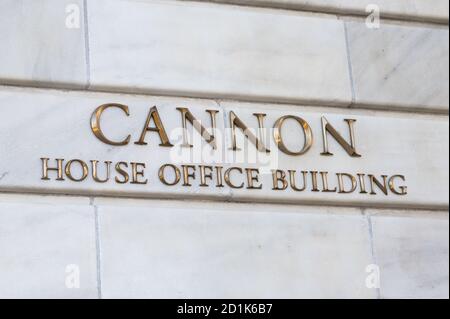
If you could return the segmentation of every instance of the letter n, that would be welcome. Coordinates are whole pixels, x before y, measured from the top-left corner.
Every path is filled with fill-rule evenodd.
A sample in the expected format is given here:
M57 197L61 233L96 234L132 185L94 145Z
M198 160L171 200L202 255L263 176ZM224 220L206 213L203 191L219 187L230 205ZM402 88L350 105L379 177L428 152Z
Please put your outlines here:
M353 125L356 120L352 119L343 119L347 123L349 127L350 137L350 143L347 142L328 121L325 117L322 117L322 132L323 136L324 150L320 155L327 156L331 156L334 154L329 151L328 138L328 133L330 133L334 138L344 149L351 157L361 157L361 155L357 153L355 143L354 125Z

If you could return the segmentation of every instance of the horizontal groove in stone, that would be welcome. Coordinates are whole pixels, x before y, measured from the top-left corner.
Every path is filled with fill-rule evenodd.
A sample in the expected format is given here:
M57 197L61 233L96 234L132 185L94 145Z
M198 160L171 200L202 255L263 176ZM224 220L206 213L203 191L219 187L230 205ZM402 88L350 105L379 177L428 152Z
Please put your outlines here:
M324 101L309 102L307 101L281 101L278 99L269 99L240 96L241 97L229 96L225 96L184 94L180 94L176 92L147 92L118 89L96 89L70 85L70 84L45 84L37 82L17 83L12 84L4 82L0 79L0 88L18 88L34 90L34 89L41 90L69 91L91 93L100 93L123 94L128 95L168 97L196 99L204 100L231 101L246 103L253 103L274 104L282 106L294 106L298 107L305 106L327 107L345 110L378 111L400 113L398 114L440 115L444 116L449 114L449 110L444 110L437 108L424 107L420 105L415 106L407 105L398 105L390 107L386 105L351 103L353 104L340 106Z
M183 196L178 195L173 197L167 196L133 196L118 192L109 194L99 194L95 192L56 192L52 191L48 192L26 189L18 189L9 191L1 190L0 195L14 195L19 196L24 195L67 198L65 197L84 198L87 200L94 200L94 205L98 205L95 200L99 199L150 201L160 200L165 201L174 201L206 203L243 204L274 205L297 206L301 207L306 206L315 207L358 208L370 210L379 210L380 212L392 210L402 212L410 211L415 212L429 211L446 214L449 214L449 205L395 205L383 203L339 203L331 201L316 202L302 201L260 200L256 199L250 200L236 199L229 197L225 197L221 199L211 197Z
M236 5L241 6L256 7L276 9L281 9L310 12L313 13L333 14L366 18L368 14L365 10L365 8L358 9L344 4L341 6L334 4L318 4L313 1L279 0L177 0L180 1L202 2L211 3ZM385 12L381 11L381 17L384 19L394 20L408 22L417 22L444 25L448 25L449 21L448 8L442 12L447 12L447 14L426 14L418 12L414 13L410 12ZM375 0L369 2L375 4L378 2Z
M325 208L360 208L363 215L370 216L389 216L397 214L402 215L408 213L412 215L421 217L426 216L427 211L437 214L436 217L446 217L449 213L448 207L438 208L435 207L421 208L408 207L407 209L402 208L384 207L369 207L332 205L310 205L302 203L298 204L287 203L255 202L238 202L210 200L203 200L196 198L187 199L179 198L150 198L123 196L122 197L112 196L82 195L54 193L44 193L20 191L0 191L0 202L20 202L26 198L29 203L64 205L100 206L105 202L117 202L123 205L132 204L145 204L152 201L193 203L197 204L210 203L216 203L221 202L227 204L245 205L246 204L255 204L263 206L269 205L270 206L297 206L301 207L306 206L319 206Z

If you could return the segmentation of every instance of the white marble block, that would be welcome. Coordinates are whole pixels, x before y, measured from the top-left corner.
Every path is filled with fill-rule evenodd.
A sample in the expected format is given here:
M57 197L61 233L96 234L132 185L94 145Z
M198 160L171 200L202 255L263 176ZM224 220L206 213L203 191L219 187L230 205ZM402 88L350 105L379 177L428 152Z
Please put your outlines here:
M83 0L1 0L0 5L0 83L40 86L82 88L87 86L87 68L85 44L84 15Z
M449 32L447 27L405 26L389 24L382 21L379 29L368 29L364 23L347 21L347 26L350 55L355 93L355 101L357 105L377 106L388 109L399 108L407 110L412 109L419 109L429 111L438 111L447 113L449 108Z
M397 211L393 216L391 211L376 211L370 210L366 213L375 215L370 217L373 225L373 232L374 250L376 261L380 267L381 285L381 298L449 298L449 227L448 212L417 212Z
M225 114L234 111L239 114L242 120L256 130L258 126L254 115L255 111L266 114L265 125L272 126L281 115L293 115L304 119L311 127L314 141L310 149L306 154L298 156L286 155L275 145L273 139L269 138L271 154L267 156L257 152L252 144L248 148L258 154L258 162L252 165L260 168L261 172L269 170L268 174L262 174L261 181L265 186L262 190L232 189L233 200L248 201L256 200L301 203L324 203L344 205L373 206L425 207L448 208L448 116L422 116L403 113L326 109L302 107L286 107L282 109L277 105L258 105L235 102L222 102ZM287 170L296 170L296 186L301 189L304 185L300 171L329 171L328 190L333 190L339 185L333 174L344 173L356 174L393 175L399 174L405 176L408 195L404 196L367 195L357 192L346 194L329 193L322 189L318 192L298 192L289 187L284 191L272 191L273 179L272 169L282 169L288 175ZM361 157L350 157L332 137L328 137L333 156L320 156L324 149L324 143L321 131L321 117L325 117L349 142L349 130L344 119L356 119L354 126L356 148ZM297 153L304 145L304 132L295 120L289 119L283 126L281 132L287 148ZM313 183L311 174L307 174L307 190L311 190ZM318 172L317 183L323 186L324 182ZM226 134L227 145L231 144L231 134ZM229 151L229 157L236 153Z
M345 110L330 108L270 105L206 100L72 91L1 88L0 94L0 190L25 192L149 197L156 198L185 198L290 203L301 204L310 203L340 205L448 209L448 117L439 115L408 115L403 113ZM276 143L274 126L284 115L303 119L311 131L312 141L309 150L302 155L287 155ZM209 116L206 110L217 111L215 138L218 147L214 150L187 122L188 139L194 147L182 147L183 141L180 107L188 108L203 124L208 132L212 132ZM262 133L268 138L259 140L271 152L260 151L246 139L240 129L236 128L236 146L242 150L233 150L230 117L234 114L258 136L258 119L253 115L256 111L266 114L262 121L266 129ZM323 156L325 144L322 134L322 117L342 136L346 143L350 143L350 131L345 119L354 120L354 147L361 157L353 157L327 132L327 139L332 156ZM294 118L288 118L280 128L283 143L289 151L297 152L306 144L302 127ZM129 134L129 143L121 146L110 145L99 139L91 128L92 115L97 108L106 103L120 103L128 106L129 116L116 107L106 110L100 120L102 132L112 141L123 141ZM148 131L145 136L146 145L138 145L148 114L156 105L171 147L162 147L159 133ZM281 183L273 183L275 170L296 170L295 189L288 175L286 189L279 190ZM49 167L55 169L60 158L62 181L54 169L45 177L43 158L48 158ZM213 176L202 181L201 165L213 166ZM176 165L180 174L177 181L174 167L163 172L164 179L160 180L160 168L166 164ZM385 191L370 180L370 173L382 184L386 175ZM129 176L127 181L115 166L120 163ZM94 161L99 161L97 179L94 178ZM302 171L306 172L306 186L303 191ZM82 163L73 160L82 160L87 169L83 179ZM108 164L110 168L110 178L102 183L106 177ZM355 177L355 187L352 192L351 176ZM132 178L133 166L136 172L143 172ZM361 182L357 180L357 174L363 174ZM313 172L329 172L327 176ZM342 176L342 187L337 183ZM153 119L149 126L155 127ZM392 188L387 187L390 180ZM176 185L167 185L163 181Z
M88 0L88 12L91 66L91 88L188 96L229 97L257 100L319 102L335 105L348 105L352 101L343 23L332 16L315 17L300 13L229 6L220 6L202 3L177 1Z
M4 195L0 195L0 298L97 298L97 274L94 208L89 205L89 199Z
M372 263L370 249L367 220L355 209L334 209L306 207L227 204L163 201L114 201L100 198L96 203L100 215L102 274L102 295L106 298L328 298L376 298L376 290L368 289L365 282L367 265Z

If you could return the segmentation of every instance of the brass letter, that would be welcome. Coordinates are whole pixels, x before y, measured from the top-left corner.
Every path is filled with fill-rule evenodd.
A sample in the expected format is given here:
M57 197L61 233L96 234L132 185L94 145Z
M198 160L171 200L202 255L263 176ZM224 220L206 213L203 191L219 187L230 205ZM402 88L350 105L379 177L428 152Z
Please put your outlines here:
M219 166L217 166L215 167L216 171L216 175L217 181L216 187L220 187L218 188L224 187L223 182L222 175L222 171L223 167Z
M320 192L320 190L318 188L318 182L317 178L318 172L316 171L310 171L311 175L312 183L312 190L310 191L315 192Z
M98 176L98 165L99 161L97 160L91 160L92 166L92 174L94 181L98 182L99 183L105 183L109 180L110 176L110 166L112 162L108 161L105 161L106 167L106 178L103 180L101 180Z
M191 178L195 179L195 166L191 165L182 165L183 170L183 174L184 180L183 186L192 186L190 183L189 179ZM191 173L189 173L189 169L193 169L193 172Z
M365 174L364 174L358 173L360 174L357 174L359 179L360 185L360 194L367 194L365 180L364 181Z
M337 173L338 180L339 192L341 194L348 194L352 193L356 190L357 186L357 181L355 177L353 175L345 173ZM352 188L349 190L345 190L345 184L343 178L344 176L349 178L352 184Z
M294 191L301 192L305 191L307 184L307 171L303 171L301 172L303 177L303 186L302 188L298 188L296 185L295 177L296 171L294 170L289 170L290 177L291 187Z
M302 155L306 153L311 147L313 143L313 134L311 128L307 122L301 118L296 116L283 116L277 120L274 126L274 138L277 145L280 150L286 154L294 156ZM305 136L305 141L303 149L298 152L294 152L289 150L285 145L283 141L281 130L283 123L288 119L294 119L300 124L303 129Z
M117 146L123 146L128 144L130 140L131 136L130 135L124 140L120 142L115 142L110 140L106 138L101 129L100 122L101 116L104 111L108 108L112 107L116 107L120 109L129 117L129 110L128 106L120 104L111 103L109 104L105 104L98 107L94 112L91 117L91 127L92 131L97 138L101 141L107 144Z
M42 180L51 180L48 176L48 171L57 171L57 181L64 181L63 174L63 163L64 159L56 159L57 163L57 168L50 168L48 167L48 163L49 159L47 158L41 158L42 164Z
M136 163L132 162L131 164L132 170L132 179L131 184L140 184L144 185L147 184L148 180L147 179L144 181L139 181L139 177L144 177L144 170L146 166L144 163ZM137 170L140 169L142 170Z
M171 147L173 146L170 142L167 135L156 106L155 106L150 109L144 128L140 137L139 141L135 142L135 144L140 145L148 145L145 141L146 133L149 131L156 132L159 134L161 142L160 146L167 147ZM154 124L155 122L155 127L149 127L150 122L153 118Z
M328 172L320 172L321 176L322 176L323 192L335 192L337 191L337 187L334 187L336 188L330 190L329 188L328 181Z
M273 190L281 190L283 191L287 189L289 185L288 186L288 182L286 179L286 173L282 170L272 170L273 186ZM282 187L279 187L279 183L282 182Z
M212 171L213 173L213 167L211 166L207 166L201 165L199 166L200 170L200 179L201 181L200 186L203 187L208 187L207 180L208 179L212 180L213 178ZM210 170L209 171L209 173L206 173L206 169Z
M193 147L193 145L189 143L188 139L187 130L187 121L189 121L193 126L207 142L211 145L213 149L216 149L217 147L215 139L216 123L216 114L220 111L212 110L205 110L210 114L211 122L212 134L209 134L205 127L195 118L188 108L177 108L181 113L182 117L183 137L183 142L182 147Z
M230 175L232 171L236 170L237 171L242 174L243 172L243 170L241 168L237 167L231 167L225 171L225 175L224 178L227 185L232 188L236 189L240 189L244 187L244 182L239 186L234 185L231 181Z
M262 189L262 185L256 186L254 185L255 181L257 183L259 183L259 169L247 168L246 171L247 176L247 180L248 186L247 184L247 189Z
M262 141L263 135L262 133L264 128L263 125L263 119L266 114L261 114L255 113L254 115L257 117L259 126L259 138L256 137L251 131L236 115L233 111L230 111L230 122L232 133L232 146L229 150L240 151L241 149L237 147L236 136L236 127L242 130L244 134L250 141L254 145L255 145L258 151L262 152L271 153L264 145Z
M389 185L390 190L395 194L398 195L407 195L407 186L399 186L399 189L401 190L397 190L395 186L394 179L396 179L397 178L403 180L401 181L405 181L405 176L401 175L395 175L390 178L388 183Z
M126 166L124 167L128 168L128 164L125 162L118 162L115 166L116 171L123 177L123 180L120 180L116 175L115 179L116 183L120 184L124 184L128 183L129 179L129 174L120 166Z
M373 176L375 175L369 175L371 186L371 195L376 195L375 191L374 190L374 184L376 184L381 191L386 195L388 195L387 184L387 177L386 175L382 175L383 180L383 184L380 184L382 183Z
M65 169L65 173L69 179L76 182L80 182L86 179L88 175L88 167L86 163L80 160L76 159L72 160L71 160L66 164ZM74 177L73 176L71 172L71 167L73 163L78 163L81 165L82 171L82 175L81 177L77 179Z
M170 164L168 164L161 166L161 168L159 170L159 178L162 183L168 186L173 186L179 183L181 176L180 170L174 165ZM167 181L165 178L165 168L168 167L169 167L173 169L175 174L175 178L173 182L171 183L167 182Z
M322 131L324 147L324 152L321 153L321 155L326 156L332 156L334 153L329 152L328 139L327 132L329 132L344 149L351 157L361 157L356 150L355 144L354 125L353 125L356 120L352 119L344 119L347 123L349 127L350 135L350 145L345 140L327 120L325 117L322 117Z

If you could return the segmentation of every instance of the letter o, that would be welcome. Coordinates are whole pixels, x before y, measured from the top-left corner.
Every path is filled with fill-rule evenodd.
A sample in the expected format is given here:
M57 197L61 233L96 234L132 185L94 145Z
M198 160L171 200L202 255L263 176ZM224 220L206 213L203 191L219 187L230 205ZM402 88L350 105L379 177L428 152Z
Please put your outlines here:
M181 173L179 169L174 165L170 164L168 164L161 166L161 168L159 170L159 178L162 183L168 186L174 186L178 184L181 178ZM174 170L175 174L175 180L171 183L167 182L167 181L165 178L165 170L167 167L171 167Z
M65 169L65 173L69 179L76 182L80 182L86 179L88 175L88 167L86 163L81 160L77 159L73 159L75 160L71 160L66 164ZM71 172L71 168L73 163L78 163L81 165L82 171L82 176L79 178L78 179L73 176Z
M274 138L277 145L280 150L286 154L294 156L304 155L311 147L313 143L313 134L311 128L307 122L303 119L299 117L295 116L283 116L277 120L274 126ZM294 152L289 150L284 144L282 135L281 130L282 126L287 119L293 119L297 121L301 126L305 134L305 143L303 149L298 152Z

